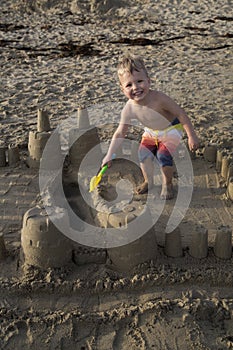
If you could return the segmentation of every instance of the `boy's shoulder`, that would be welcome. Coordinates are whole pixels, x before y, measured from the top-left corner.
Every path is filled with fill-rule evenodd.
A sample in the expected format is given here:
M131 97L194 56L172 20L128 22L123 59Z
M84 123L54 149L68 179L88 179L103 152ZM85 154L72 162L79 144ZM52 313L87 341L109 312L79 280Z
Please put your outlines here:
M135 107L134 103L131 102L133 101L128 100L125 104L121 112L121 116L124 118L131 119L134 117L135 111Z
M151 90L150 99L150 103L155 104L158 106L162 106L170 102L171 98L165 93L161 91L157 90Z
M127 112L131 112L133 109L134 105L131 100L128 100L125 104L122 110L122 112L126 113Z
M151 91L151 97L157 99L162 98L160 97L164 97L166 96L163 92L158 90L153 89L149 91Z

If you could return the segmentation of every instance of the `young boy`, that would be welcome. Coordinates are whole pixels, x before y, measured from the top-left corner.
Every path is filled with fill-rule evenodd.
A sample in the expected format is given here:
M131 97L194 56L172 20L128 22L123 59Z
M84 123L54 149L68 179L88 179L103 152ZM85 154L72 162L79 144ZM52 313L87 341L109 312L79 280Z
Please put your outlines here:
M102 161L102 165L107 164L111 165L112 155L122 143L132 119L136 119L142 123L145 127L138 153L139 155L140 166L144 177L144 181L136 190L138 194L146 193L153 185L153 172L154 170L153 159L155 155L161 168L162 178L162 184L161 199L169 199L173 198L173 187L172 183L173 173L173 164L172 155L179 144L182 137L182 128L187 132L189 149L192 151L196 150L198 146L198 139L190 120L183 109L179 106L169 97L162 92L151 89L151 82L146 69L142 58L138 56L123 56L118 65L118 73L121 89L128 100L122 111L120 122L112 138L107 154Z

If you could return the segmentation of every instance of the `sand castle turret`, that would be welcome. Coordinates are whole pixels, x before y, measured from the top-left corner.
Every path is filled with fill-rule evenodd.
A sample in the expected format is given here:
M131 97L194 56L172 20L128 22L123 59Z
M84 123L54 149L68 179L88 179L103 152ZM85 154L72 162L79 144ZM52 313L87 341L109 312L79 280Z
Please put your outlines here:
M88 129L90 126L90 124L88 112L86 108L84 107L80 107L78 108L77 117L77 125L79 129Z
M38 109L37 114L37 130L29 132L29 136L28 149L29 153L28 162L29 166L33 168L39 168L40 164L40 160L42 156L43 152L43 151L48 140L51 135L50 130L50 125L48 113L47 111L42 109Z
M10 166L14 166L18 164L20 160L20 156L19 149L17 144L9 144L8 147L4 144L1 144L0 147L0 167L4 167L8 165Z
M123 212L115 215L114 216L114 212L110 221L112 227L121 227L121 231L125 229L126 235L128 230L134 230L135 226L130 227L131 222L136 219L137 215L140 216L140 221L138 223L137 230L142 230L146 227L140 227L142 222L147 223L147 226L151 221L150 229L146 232L139 238L125 245L107 249L107 252L110 259L114 268L121 271L128 271L137 265L151 260L156 260L158 252L157 245L156 237L154 229L152 222L151 214L147 208L140 213L141 214L131 211L128 213ZM123 223L124 227L120 226L120 221Z
M43 152L45 148L46 144L51 136L51 131L48 113L46 110L39 109L37 116L37 130L29 132L29 136L28 149L29 153L28 162L29 166L33 168L39 168ZM51 163L50 165L51 169L55 168L61 165L61 148L60 143L59 134L53 134L53 149L54 147L53 157L50 159Z
M221 171L222 162L223 154L222 150L218 149L216 155L216 169L218 172L222 172Z
M36 266L45 269L51 267L61 267L69 263L71 260L72 255L71 242L65 235L58 230L54 223L58 223L60 228L69 226L69 219L66 211L61 209L57 212L55 212L49 216L44 209L37 206L28 210L24 215L21 236L21 242L26 264Z
M176 228L176 229L169 233L166 233L165 238L165 253L167 256L174 257L181 257L183 254L181 239L181 236L179 227Z
M0 167L5 167L6 165L6 146L4 145L0 145Z
M229 162L229 165L227 175L227 183L228 185L229 181L233 176L233 165L232 158Z
M40 132L46 132L51 130L50 124L49 117L47 110L39 109L38 108L37 119L37 131Z
M221 226L217 228L216 233L214 248L214 252L217 257L224 259L230 259L232 255L232 231L230 227L228 226Z
M228 183L227 187L227 191L226 193L228 198L232 201L233 201L233 177L230 177Z
M45 146L50 136L50 133L46 132L30 131L29 134L29 141L28 145L29 155L28 162L30 167L35 168L33 167L38 168L40 164L40 160L42 156Z
M19 163L20 159L20 155L18 145L16 144L9 144L8 147L4 144L2 145L0 145L0 167L4 167L8 165L11 166L15 166Z
M19 150L17 145L9 145L8 148L8 162L9 166L11 166L15 165L19 162L20 158Z
M214 144L207 144L204 149L204 151L203 155L205 160L211 162L215 163L216 162L217 150L217 146Z
M192 257L197 258L206 258L208 253L208 230L204 227L201 224L200 226L196 225L193 228L192 238L191 243L189 248L189 252Z
M156 240L155 233L153 229L151 229L144 235L131 243L125 245L120 247L115 248L111 248L107 250L108 255L112 263L113 267L120 271L129 271L136 266L141 263L147 262L151 260L155 261L157 257L157 245Z
M6 256L7 253L5 245L3 233L0 233L0 261L4 260Z
M99 145L100 146L100 142L97 129L94 125L93 128L90 124L89 117L87 109L84 107L78 109L77 118L77 126L70 130L69 137L70 150L69 153L71 165L74 168L78 169L84 157L95 147ZM100 147L99 152L100 156L102 152Z
M225 157L224 155L222 159L221 170L221 175L226 181L227 179L228 170L230 162L229 157L228 158L225 154Z
M228 149L217 149L217 145L209 143L205 146L203 154L205 160L211 162L215 163L215 167L217 172L219 173L223 180L225 180L225 184L227 189L225 194L227 198L233 201L233 168L232 155Z

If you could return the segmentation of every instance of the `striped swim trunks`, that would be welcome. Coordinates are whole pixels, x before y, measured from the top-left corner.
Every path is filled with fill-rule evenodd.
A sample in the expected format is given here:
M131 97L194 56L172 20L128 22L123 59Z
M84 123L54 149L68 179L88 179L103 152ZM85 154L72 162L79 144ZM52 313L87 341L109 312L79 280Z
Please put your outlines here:
M139 148L138 152L139 160L142 164L147 158L155 159L153 158L156 157L160 166L162 167L167 166L173 166L173 159L172 155L173 155L182 138L183 132L183 125L179 122L178 118L175 118L169 127L163 130L154 130L147 128L145 128Z

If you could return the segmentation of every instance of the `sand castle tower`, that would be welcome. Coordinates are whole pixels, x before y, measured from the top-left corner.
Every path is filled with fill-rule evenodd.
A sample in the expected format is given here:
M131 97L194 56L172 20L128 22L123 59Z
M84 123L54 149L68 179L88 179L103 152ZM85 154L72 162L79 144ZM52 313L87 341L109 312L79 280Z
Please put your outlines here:
M48 268L61 267L67 264L71 261L72 253L71 241L62 233L57 228L54 223L58 222L60 228L69 226L69 219L66 211L60 208L56 211L54 208L54 212L51 217L46 213L45 209L41 208L38 206L28 210L24 215L21 236L21 242L24 255L25 263L29 265L36 266L44 269Z
M216 162L217 150L217 146L214 144L209 143L205 146L203 155L205 160L209 162L215 163Z
M172 257L181 257L183 254L182 248L181 235L179 227L178 227L169 233L166 233L165 238L165 246L164 250L166 255Z
M5 167L6 165L6 146L4 145L0 145L0 167Z
M78 169L83 159L89 151L91 151L93 147L100 145L100 142L97 129L94 125L93 128L90 124L88 112L85 107L79 107L77 115L77 127L70 130L69 139L70 149L69 153L71 165L73 168ZM102 154L101 147L98 152L100 155Z
M204 226L200 225L193 225L195 226L191 229L193 230L192 235L191 243L189 248L189 252L192 257L202 259L202 258L206 258L208 254L208 231Z
M39 168L40 162L41 156L42 158L43 151L48 140L50 136L50 133L46 132L30 131L29 134L29 141L28 145L29 155L28 162L30 167L35 168Z
M141 221L137 223L137 231L140 227L141 222L151 222L151 228L147 232L137 239L125 245L111 248L107 249L107 253L112 263L113 267L120 271L128 271L133 268L137 265L151 260L156 260L158 252L157 247L156 237L152 221L151 215L147 207L140 213L132 207L133 210L131 212L131 205L128 206L128 213L126 208L123 212L114 214L109 217L109 225L113 227L120 227L123 231L125 226L126 235L128 229L132 231L135 229L135 225L130 228L130 223L138 217L136 216L140 216ZM123 227L121 223L125 224ZM143 230L143 227L140 228Z
M227 191L227 196L232 202L233 200L233 177L230 177L228 182Z
M5 259L5 258L7 254L7 250L6 250L4 238L3 233L0 233L0 262Z
M17 164L19 162L20 158L19 150L17 145L12 145L12 144L8 146L8 162L9 166L13 166Z
M43 152L47 142L51 136L51 131L48 113L46 110L39 109L37 116L37 131L29 131L29 139L28 146L29 154L28 161L29 167L36 168L40 168L40 161L42 157ZM54 149L53 156L51 159L51 169L55 167L55 164L61 164L61 148L60 143L59 136L60 135L56 134L56 141L53 135L53 147Z
M108 255L115 269L121 271L129 271L136 266L141 263L147 262L152 260L156 261L157 251L157 245L155 237L155 233L153 229L151 229L144 235L138 239L133 242L123 246L115 248L111 248L107 250Z
M20 160L20 155L18 145L12 144L8 145L8 148L7 146L2 144L1 146L0 144L0 167L4 167L8 165L10 166L14 166L18 164Z
M223 155L223 151L220 149L218 149L216 155L216 170L219 172L221 172L222 162Z
M51 130L49 118L48 112L46 110L42 109L38 109L37 118L37 131L40 132L46 132Z
M228 226L221 225L223 226L219 226L216 230L216 234L214 248L214 252L217 257L224 259L230 259L232 255L232 229Z

